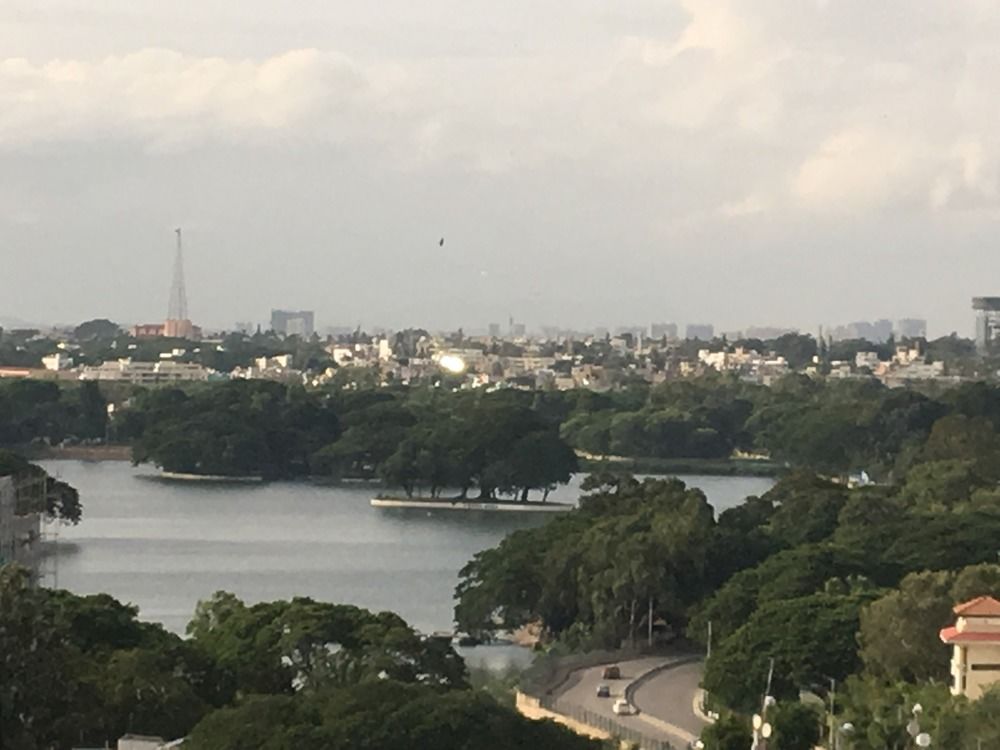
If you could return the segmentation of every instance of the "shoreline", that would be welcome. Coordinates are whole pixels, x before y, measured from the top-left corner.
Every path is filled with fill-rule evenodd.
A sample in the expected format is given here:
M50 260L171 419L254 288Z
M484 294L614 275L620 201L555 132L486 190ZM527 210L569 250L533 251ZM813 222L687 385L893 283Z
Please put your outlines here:
M198 474L162 471L158 474L149 475L148 478L157 481L187 483L210 483L221 484L225 483L240 484L259 484L265 481L262 476L241 476Z
M737 459L670 459L613 457L601 458L588 456L580 459L578 473L584 474L610 470L653 476L701 475L708 476L773 478L778 476L788 468L772 461ZM12 449L31 461L56 460L75 460L93 462L132 462L131 446L120 444L87 446L19 446ZM291 479L324 484L338 485L345 484L370 485L380 484L377 478L346 477L336 478L324 475L307 475ZM247 481L246 477L222 475L217 481ZM178 476L177 479L192 479L201 475ZM258 477L253 481L263 481Z
M550 513L569 512L577 506L562 502L518 501L494 500L486 499L482 500L454 498L425 499L415 498L377 496L370 499L370 506L377 508L387 508L433 510L477 511L495 512Z
M99 462L110 461L120 462L125 461L131 462L132 458L131 446L122 444L94 445L60 446L32 445L14 448L14 452L21 454L29 461L56 460L73 460Z
M579 460L580 473L592 473L602 471L625 471L630 473L654 476L667 476L690 475L770 478L778 476L788 468L772 461L743 459L673 459L610 457L604 458L586 457Z

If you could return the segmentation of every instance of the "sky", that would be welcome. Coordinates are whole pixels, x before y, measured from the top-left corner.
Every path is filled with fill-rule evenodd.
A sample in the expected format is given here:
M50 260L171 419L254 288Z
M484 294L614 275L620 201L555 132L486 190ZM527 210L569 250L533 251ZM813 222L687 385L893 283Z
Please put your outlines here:
M53 324L104 316L123 323L161 321L167 311L175 226L184 228L189 308L196 323L224 329L239 321L265 322L272 308L315 309L318 325L477 327L508 320L578 328L668 321L714 323L719 331L764 324L802 328L876 318L925 317L933 335L973 333L970 296L1000 295L1000 5L993 0L573 0L274 1L268 0L4 0L0 5L0 317Z

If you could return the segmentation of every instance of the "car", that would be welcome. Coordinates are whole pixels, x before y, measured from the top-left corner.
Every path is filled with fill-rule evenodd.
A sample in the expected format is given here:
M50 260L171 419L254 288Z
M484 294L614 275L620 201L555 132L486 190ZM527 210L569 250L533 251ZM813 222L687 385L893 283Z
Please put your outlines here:
M604 668L603 673L603 679L609 679L616 680L621 679L621 675L620 668L616 665L612 665Z
M606 698L610 697L610 687L606 684L600 684L597 688L596 695L600 698Z
M616 715L632 715L638 712L637 710L627 699L621 698L616 700L612 709Z

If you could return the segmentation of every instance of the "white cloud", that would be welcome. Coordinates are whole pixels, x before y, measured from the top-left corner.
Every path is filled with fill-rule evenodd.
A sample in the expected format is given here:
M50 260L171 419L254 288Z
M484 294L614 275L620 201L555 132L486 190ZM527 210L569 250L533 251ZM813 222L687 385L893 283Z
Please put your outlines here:
M809 208L833 212L849 212L859 209L882 206L887 203L905 200L923 166L920 161L922 146L909 135L861 128L842 131L829 137L799 168L793 182L793 195Z
M358 67L342 55L310 49L295 50L261 61L190 57L165 49L150 49L94 62L60 59L37 65L23 59L0 60L0 145L10 147L41 141L135 138L152 143L197 141L209 137L236 137L295 130L317 116L336 127L350 121L357 108L372 105L375 88Z

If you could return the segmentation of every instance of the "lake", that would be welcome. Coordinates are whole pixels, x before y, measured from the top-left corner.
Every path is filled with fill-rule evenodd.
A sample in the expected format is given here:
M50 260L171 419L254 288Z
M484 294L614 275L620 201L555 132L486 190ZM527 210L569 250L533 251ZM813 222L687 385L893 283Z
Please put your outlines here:
M142 619L161 622L169 629L182 634L197 602L220 590L229 590L249 602L307 596L322 600L396 612L423 632L452 629L453 597L459 571L477 552L496 545L510 531L547 522L537 514L438 512L374 509L368 504L374 488L363 485L322 485L305 482L280 482L256 485L216 485L157 481L155 469L116 462L44 461L44 469L79 489L84 510L83 520L77 527L60 527L57 559L48 561L48 585L55 575L58 586L80 594L105 592L139 607ZM683 480L702 489L718 511L737 505L748 495L764 493L774 482L767 478L688 476ZM582 475L550 495L551 500L575 501Z

